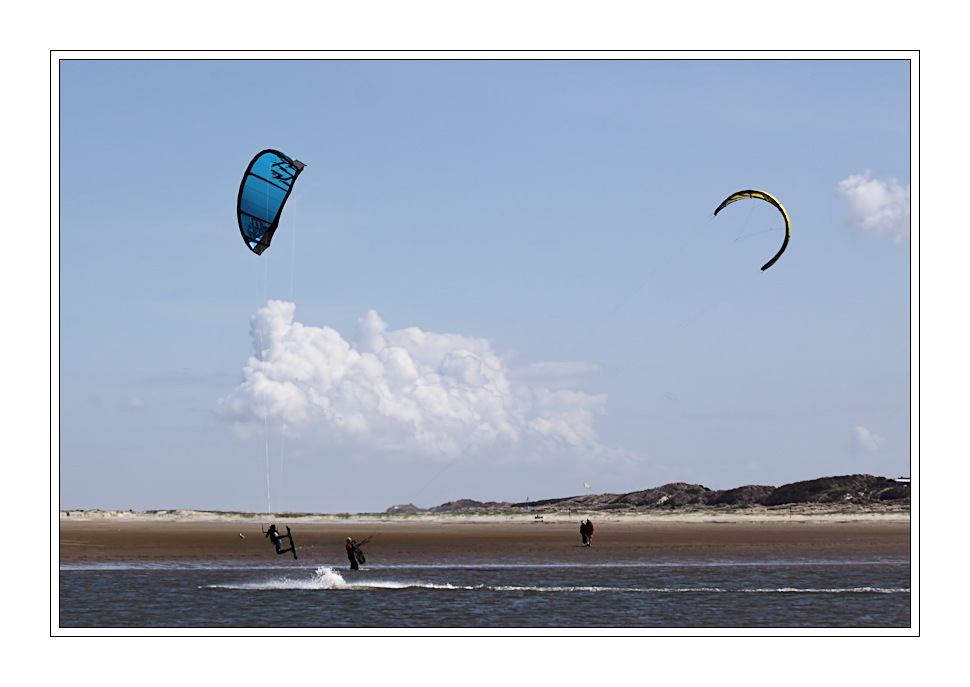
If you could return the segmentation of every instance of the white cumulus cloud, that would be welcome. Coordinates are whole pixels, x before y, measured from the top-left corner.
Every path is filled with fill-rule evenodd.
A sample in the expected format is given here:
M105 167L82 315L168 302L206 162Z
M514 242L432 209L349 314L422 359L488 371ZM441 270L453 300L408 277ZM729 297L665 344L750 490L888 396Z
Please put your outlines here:
M863 174L853 175L839 182L838 194L848 202L846 221L852 227L867 233L891 237L898 243L910 239L910 185L903 186L896 178L885 181L871 178L871 170L866 170Z
M295 304L271 300L250 319L255 354L245 363L242 382L231 394L219 400L214 411L219 418L231 422L240 436L252 436L269 423L287 428L288 433L328 444L349 445L390 457L416 456L443 461L464 452L487 451L504 461L527 460L571 453L601 459L631 457L628 451L607 448L597 442L593 419L605 413L606 396L555 387L592 369L581 364L543 364L513 373L487 340L455 334L437 334L413 327L392 331L373 309L360 319L352 341L346 341L335 329L305 325L294 321Z
M865 451L873 452L878 450L885 444L885 439L862 426L857 426L854 430L854 446Z

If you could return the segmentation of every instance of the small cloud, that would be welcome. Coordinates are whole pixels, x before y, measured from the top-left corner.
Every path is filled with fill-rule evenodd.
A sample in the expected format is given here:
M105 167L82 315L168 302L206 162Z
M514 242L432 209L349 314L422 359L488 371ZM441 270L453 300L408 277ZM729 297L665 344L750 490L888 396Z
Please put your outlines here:
M139 410L144 406L144 400L136 397L130 397L121 401L120 406L121 409L130 411Z
M885 444L885 439L877 434L871 432L866 428L862 426L857 426L854 430L854 447L863 451L872 452L878 451Z
M891 237L898 243L910 240L910 185L903 186L896 178L885 181L871 178L871 170L866 170L863 174L853 175L839 182L837 193L847 200L848 206L846 220L849 226L865 233Z

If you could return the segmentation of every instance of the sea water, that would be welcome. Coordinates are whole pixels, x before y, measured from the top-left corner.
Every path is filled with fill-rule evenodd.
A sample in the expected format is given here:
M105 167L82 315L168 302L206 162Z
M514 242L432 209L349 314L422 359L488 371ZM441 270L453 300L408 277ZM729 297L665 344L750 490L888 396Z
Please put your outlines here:
M60 628L742 628L906 628L911 626L910 562L908 556L858 559L712 560L665 560L660 562L493 564L481 561L434 564L417 562L388 565L376 563L356 572L332 565L291 560L253 563L234 560L61 564L59 574Z

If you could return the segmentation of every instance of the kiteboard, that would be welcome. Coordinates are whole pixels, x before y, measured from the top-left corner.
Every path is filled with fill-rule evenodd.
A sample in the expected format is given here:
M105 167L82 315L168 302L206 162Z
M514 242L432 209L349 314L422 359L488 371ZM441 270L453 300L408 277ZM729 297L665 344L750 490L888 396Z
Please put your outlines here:
M363 565L365 562L365 557L363 552L359 544L353 539L351 543L354 553L355 557L359 564Z
M289 539L290 547L288 550L291 551L294 559L297 559L297 556L291 532L289 527L287 525L287 534L284 538ZM280 553L285 553L287 550L284 550Z

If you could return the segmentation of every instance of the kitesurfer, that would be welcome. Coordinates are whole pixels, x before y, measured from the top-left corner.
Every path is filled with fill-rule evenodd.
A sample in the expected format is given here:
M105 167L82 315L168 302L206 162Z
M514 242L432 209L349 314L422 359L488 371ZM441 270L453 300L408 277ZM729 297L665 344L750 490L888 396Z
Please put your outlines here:
M275 524L271 524L264 536L268 537L275 546L277 554L281 554L294 551L294 548L292 544L292 538L290 534L290 529L287 525L287 535L283 536L278 531ZM284 549L282 547L284 538L289 538L291 544L290 548Z
M271 524L268 530L264 536L269 538L276 548L278 555L281 551L282 545L282 539L280 536L275 524Z
M360 569L355 555L354 544L353 540L349 537L346 540L346 549L347 555L351 565L351 569L355 570Z

